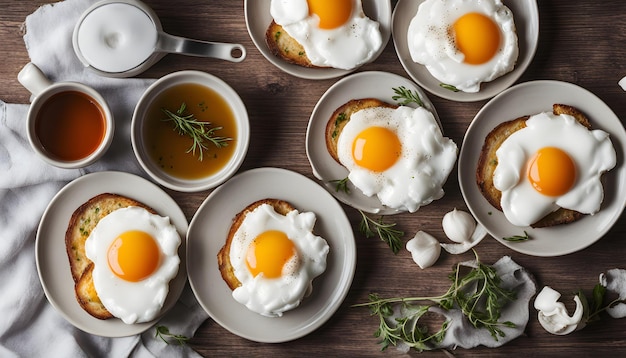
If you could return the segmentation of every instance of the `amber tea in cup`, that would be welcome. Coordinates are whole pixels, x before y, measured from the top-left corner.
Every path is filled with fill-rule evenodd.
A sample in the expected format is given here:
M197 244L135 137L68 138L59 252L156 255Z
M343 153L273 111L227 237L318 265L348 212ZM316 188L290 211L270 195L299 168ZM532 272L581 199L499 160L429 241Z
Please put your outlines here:
M27 131L29 142L36 153L44 160L52 165L63 168L80 168L92 164L106 152L112 141L114 130L114 122L112 114L104 98L93 88L77 82L65 82L51 83L36 65L29 63L18 74L18 81L31 92L33 96L27 119Z
M87 157L97 149L104 138L106 127L103 110L97 102L86 94L76 91L66 91L54 94L42 105L36 117L35 124L35 133L42 146L51 156L64 161L75 161Z

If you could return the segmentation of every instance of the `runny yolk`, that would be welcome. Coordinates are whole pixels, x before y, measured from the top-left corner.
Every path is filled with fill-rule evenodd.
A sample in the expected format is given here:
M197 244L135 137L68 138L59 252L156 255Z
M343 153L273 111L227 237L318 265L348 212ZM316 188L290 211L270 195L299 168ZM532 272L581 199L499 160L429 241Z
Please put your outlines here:
M135 230L123 232L113 241L108 250L107 255L108 265L115 275L124 280L134 282L140 281L150 276L157 268L160 262L160 251L158 245L153 237L146 232Z
M454 35L457 48L464 54L464 62L470 64L476 65L484 63L490 60L497 53L500 43L500 32L498 26L489 17L479 13L467 13L459 18L453 25Z
M283 267L289 262L294 255L297 255L295 247L293 243L284 232L276 230L268 230L257 236L250 245L247 250L246 261L247 266L251 274L255 277L262 272L265 278L275 278L280 277L283 271Z
M353 8L353 0L307 0L310 15L316 14L320 19L319 27L323 29L331 29L336 28L344 24L351 16Z
M537 151L537 153L530 159L528 167L528 178L533 187L542 194L549 196L559 196L567 193L574 184L576 180L576 168L574 162L568 154L559 148L551 147L544 147Z
M358 134L352 144L352 154L356 164L364 168L377 172L381 172L392 166L400 156L402 147L398 136L392 131L387 128L373 126L365 129Z

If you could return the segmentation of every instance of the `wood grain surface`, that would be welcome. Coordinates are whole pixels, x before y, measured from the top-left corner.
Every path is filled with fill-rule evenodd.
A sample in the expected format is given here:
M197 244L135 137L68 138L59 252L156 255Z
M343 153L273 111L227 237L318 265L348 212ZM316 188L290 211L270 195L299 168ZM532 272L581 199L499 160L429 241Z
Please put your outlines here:
M209 59L168 55L141 77L157 78L177 70L193 69L209 72L225 80L240 94L248 109L252 134L249 153L240 171L265 166L286 168L313 178L305 150L305 135L310 113L320 97L337 79L316 81L299 79L282 72L266 60L253 44L246 29L243 1L205 1L191 0L169 1L145 0L159 16L166 31L176 35L205 40L242 43L248 50L248 57L240 65ZM365 302L370 292L378 292L382 297L443 294L449 285L446 277L456 262L473 258L471 253L456 256L443 254L434 267L424 270L417 267L405 249L396 256L377 238L367 239L358 232L359 212L343 205L355 232L358 254L356 274L347 298L335 315L315 332L294 341L278 344L265 344L248 341L229 332L210 319L203 324L190 343L202 356L270 356L274 357L309 356L403 356L392 347L382 354L373 335L378 321L363 308L351 308L353 304ZM626 117L626 94L616 83L626 72L626 2L620 0L598 1L539 0L540 30L538 51L529 68L518 82L541 79L549 79L572 82L593 92L609 105L620 118ZM518 254L489 237L476 247L483 262L492 263L507 254L534 274L539 287L550 285L564 294L563 301L571 301L571 293L579 289L590 290L596 283L600 273L615 267L626 268L626 221L622 217L606 236L585 250L561 257L544 258ZM626 319L618 320L606 316L582 330L566 336L554 336L543 330L536 319L536 311L529 307L531 317L525 335L500 348L456 349L453 354L460 357L501 356L620 356L626 353ZM2 1L0 15L0 100L12 103L28 103L29 93L15 80L19 69L29 61L22 37L22 23L25 17L46 1ZM386 220L397 222L398 228L406 232L405 241L421 229L441 238L445 237L441 228L442 215L454 208L467 209L459 188L456 167L445 186L446 197L412 214L397 215ZM444 132L460 146L471 120L487 101L459 103L430 96L443 122ZM393 42L389 41L384 52L375 62L362 67L359 71L375 70L393 73L407 77L395 53ZM182 193L169 191L189 219L210 192ZM426 357L444 356L442 352L430 352L419 355ZM554 240L567 240L566 236Z

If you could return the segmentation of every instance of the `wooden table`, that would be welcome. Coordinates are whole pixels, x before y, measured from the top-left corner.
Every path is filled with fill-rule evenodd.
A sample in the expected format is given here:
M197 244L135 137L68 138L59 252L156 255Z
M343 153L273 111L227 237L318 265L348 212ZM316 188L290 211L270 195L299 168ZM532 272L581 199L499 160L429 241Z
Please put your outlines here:
M282 72L270 64L254 46L246 30L242 1L168 1L146 0L159 16L165 29L172 34L207 40L243 43L249 52L244 63L231 65L221 61L181 56L167 56L142 76L155 78L177 70L192 69L206 71L224 79L241 95L249 111L252 134L249 152L241 170L265 166L286 168L313 178L305 151L305 134L310 113L320 97L336 80L311 81L298 79ZM357 269L351 289L344 303L332 318L315 332L297 340L280 344L262 344L248 341L230 333L210 319L203 324L191 341L192 346L203 356L263 356L371 356L381 354L373 334L378 322L364 309L351 308L353 304L365 302L370 292L377 292L386 297L419 294L440 294L449 286L446 277L455 262L472 258L471 252L460 256L443 254L435 266L421 271L412 261L409 253L403 249L396 257L378 238L367 239L358 232L359 212L349 207L343 206L355 231L358 252ZM539 46L534 60L519 82L540 79L552 79L575 83L595 93L613 109L619 118L626 116L626 95L616 83L626 72L626 3L620 0L598 2L589 0L581 1L553 0L539 1L540 21ZM507 254L535 275L539 289L548 284L564 294L564 301L570 301L571 293L581 288L589 290L596 284L598 274L612 268L625 267L626 223L622 218L605 237L584 251L560 257L542 258L516 253L488 237L476 248L484 262L490 263ZM498 349L478 348L470 350L458 349L453 354L460 356L560 356L617 355L626 353L626 319L616 320L604 315L602 320L568 336L552 336L541 328L531 304L531 317L525 335ZM29 59L23 43L20 26L26 16L47 1L2 1L0 16L0 45L3 63L0 67L0 99L10 103L28 103L29 93L15 80L19 70ZM400 229L406 232L406 240L422 229L442 239L441 217L454 208L467 208L460 193L455 169L445 187L446 197L414 213L392 216ZM467 127L477 112L487 102L457 103L430 96L443 122L445 133L460 145ZM406 76L390 41L377 61L360 69L386 71ZM170 192L190 219L209 191L190 194ZM385 354L389 356L401 355L392 347ZM443 356L440 351L423 356Z

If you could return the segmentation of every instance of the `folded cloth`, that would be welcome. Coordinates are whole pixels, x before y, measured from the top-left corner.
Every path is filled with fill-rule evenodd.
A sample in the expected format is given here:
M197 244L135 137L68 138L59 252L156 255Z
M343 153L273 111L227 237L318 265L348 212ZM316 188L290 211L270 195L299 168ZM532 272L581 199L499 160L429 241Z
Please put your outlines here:
M99 161L84 169L62 169L50 166L36 156L26 140L25 120L28 109L27 104L6 104L0 100L0 238L0 289L2 295L0 305L0 357L89 357L93 356L136 357L175 356L194 357L199 355L190 348L166 343L155 336L155 327L139 335L121 338L100 337L80 331L64 319L47 301L38 278L35 260L35 235L38 222L51 199L68 182L86 173L105 170L117 170L143 175L133 154L130 143L130 123L134 106L152 80L103 78L85 68L75 56L72 47L71 38L74 25L84 10L97 0L67 0L41 7L26 18L24 41L31 60L53 81L78 81L93 87L103 95L112 109L116 123L115 139L106 155ZM178 302L157 325L167 326L172 333L191 337L207 316L187 286Z

